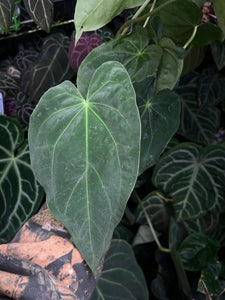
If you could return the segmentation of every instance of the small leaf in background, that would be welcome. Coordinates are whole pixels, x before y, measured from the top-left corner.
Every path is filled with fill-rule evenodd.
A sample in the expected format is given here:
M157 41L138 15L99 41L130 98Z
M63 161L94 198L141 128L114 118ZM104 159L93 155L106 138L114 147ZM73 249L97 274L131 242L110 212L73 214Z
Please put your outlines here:
M85 59L80 66L81 72L78 73L77 82L80 87L80 91L84 97L87 93L87 84L91 79L94 72L101 64L107 61L113 60L121 62L127 70L131 78L132 82L139 82L144 80L147 76L154 75L159 65L162 54L162 48L156 45L152 45L148 46L149 40L149 36L147 30L137 25L132 33L124 37L120 37L112 41L105 43L94 49L92 51Z
M8 28L11 25L14 11L15 7L15 3L14 0L1 0L0 3L0 28L2 28L7 34Z
M216 41L210 44L212 54L214 61L216 64L219 71L224 67L225 67L225 42L222 43L218 41Z
M18 90L19 88L18 82L12 77L5 72L1 72L0 70L0 89L7 90Z
M181 244L179 247L178 251L180 255L183 265L186 270L193 271L199 271L206 267L208 264L214 262L217 257L217 253L220 247L220 243L217 241L208 237L209 236L199 233L194 233L185 238L185 239Z
M135 7L140 5L144 3L144 0L123 0L122 2L118 0L113 1L103 0L99 1L95 0L89 2L85 2L82 0L77 0L75 9L74 20L76 32L76 41L77 43L83 32L88 31L93 31L97 29L102 27L108 23L116 16L121 13L125 9Z
M190 143L183 143L173 148L162 157L154 168L152 179L155 186L163 191L167 197L172 197L172 205L174 209L176 220L181 221L194 218L197 218L209 212L215 213L225 211L225 147L212 145L205 147Z
M224 0L213 0L213 2L214 8L219 25L222 30L225 36L225 4Z
M31 67L26 74L24 82L25 86L23 90L29 97L29 102L37 103L42 95L47 89L60 83L64 80L69 79L74 75L69 65L68 60L68 52L70 41L68 37L60 33L56 33L46 37L43 43L41 51L38 58Z
M155 239L148 225L140 225L136 234L133 240L132 245L133 246L135 246L147 243L154 242L155 240Z
M101 44L102 44L102 42L99 36L95 34L88 35L87 33L83 33L75 47L75 39L72 40L70 44L69 51L68 55L69 63L72 69L77 73L78 70L81 63L88 54L95 48Z
M141 269L137 263L132 248L129 244L124 241L118 240L112 240L110 247L106 255L104 262L102 273L99 279L96 287L91 297L91 300L134 300L148 300L149 298L148 291L144 276Z
M145 197L142 201L142 203L145 209L148 214L155 229L160 232L167 232L169 223L170 216L170 212L169 205L166 203L167 202L158 196L157 196L155 192L151 192L150 194ZM136 221L139 224L147 224L147 221L145 216L143 210L140 205L138 205L135 211Z
M208 47L201 46L197 46L193 45L189 47L186 53L186 55L184 61L181 77L195 70L202 62L204 60L207 48Z
M106 26L103 27L98 29L93 32L95 34L99 36L102 42L106 42L110 41L114 39L114 34L112 30Z
M140 149L140 120L133 87L126 69L119 62L106 62L97 69L93 76L89 86L86 101L79 92L79 83L77 89L71 82L66 81L45 93L36 107L30 121L29 130L29 138L32 166L36 176L45 189L49 208L54 216L68 229L77 247L92 270L96 274L98 266L110 242L114 229L122 217L128 199L137 179ZM66 176L62 176L62 170L66 171Z
M199 99L201 106L216 105L218 104L225 99L225 79L217 73L214 69L210 68L205 68L202 72L200 76L199 89Z
M126 242L131 243L133 239L134 235L132 231L128 229L125 225L119 224L115 229L113 233L112 239L113 238L114 239L118 239L128 241Z
M191 36L196 25L200 24L202 17L202 12L200 8L196 4L189 0L178 0L168 5L162 9L160 11L158 14L163 24L163 36L172 39L175 44L179 46L184 46ZM168 0L160 0L156 2L158 7L159 6Z
M16 66L21 72L25 70L30 67L32 63L34 63L35 60L37 60L39 53L37 51L31 50L25 50L23 51L19 51L17 55L15 56L14 61L14 62Z
M38 184L35 179L30 165L28 145L26 140L24 140L24 134L21 125L10 118L4 116L0 116L0 208L1 206L0 215L0 243L5 243L10 241L16 233L23 225L37 210L43 198L43 191Z
M215 106L210 103L206 105L200 105L205 102L204 98L199 99L199 82L200 78L199 74L195 72L187 75L183 77L180 81L179 85L176 87L175 92L180 95L181 107L181 114L180 127L178 133L192 141L203 144L211 144L214 139L214 133L218 132L220 121L220 111ZM208 91L208 86L204 94L207 95ZM201 94L203 95L204 90L202 88Z
M173 89L179 78L181 74L183 67L183 60L180 56L177 48L171 39L165 38L164 38L160 41L159 46L160 46L162 50L162 54L160 58L160 63L157 72L155 84L155 91L158 92L161 90L166 89Z
M51 27L53 20L54 15L53 11L54 7L53 0L38 1L36 0L23 0L26 9L30 16L35 22L38 25L45 31L49 33L51 29Z
M178 128L180 121L180 106L179 97L173 92L169 90L163 90L153 96L153 92L154 78L147 77L144 81L134 84L141 120L142 129L141 148L139 174L143 173L147 169L155 164L158 158L165 147Z

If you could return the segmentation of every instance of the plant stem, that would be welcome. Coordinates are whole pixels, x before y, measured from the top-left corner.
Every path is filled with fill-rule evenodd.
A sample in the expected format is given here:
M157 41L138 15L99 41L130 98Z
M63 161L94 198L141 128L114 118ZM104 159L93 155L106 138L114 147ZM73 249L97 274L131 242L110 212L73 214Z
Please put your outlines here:
M129 20L121 26L121 27L118 31L116 35L117 38L121 33L122 33L124 29L130 26L131 24L140 22L153 15L157 13L163 8L168 5L178 0L168 0L168 1L164 3L150 12L145 14L145 15L142 16L134 19Z
M156 243L159 249L160 250L164 252L170 253L170 249L162 247L162 246L158 238L153 226L149 217L145 209L139 196L135 190L134 189L134 193L143 211L145 216L150 229L152 233Z
M154 0L149 12L152 12L156 4L156 0ZM146 27L150 18L151 17L147 17L147 19L146 19L144 24L143 27L144 29Z
M185 49L188 47L194 38L196 34L198 27L198 25L195 25L193 32L190 38L189 39L183 47Z

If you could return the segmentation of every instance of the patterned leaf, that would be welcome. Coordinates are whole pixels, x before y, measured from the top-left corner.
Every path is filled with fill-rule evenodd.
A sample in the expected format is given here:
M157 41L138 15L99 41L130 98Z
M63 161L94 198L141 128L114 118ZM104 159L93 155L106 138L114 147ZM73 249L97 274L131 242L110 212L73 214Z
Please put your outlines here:
M38 57L39 53L37 51L29 50L25 50L23 51L19 51L19 53L15 56L14 60L15 64L20 71L23 71L30 67L30 66Z
M19 89L19 88L18 84L16 80L6 73L4 72L0 72L0 89L6 90L11 89L15 90Z
M175 211L176 219L180 221L193 218L196 218L209 212L215 213L225 211L225 149L221 146L216 146L212 145L204 148L198 145L190 143L184 143L175 147L163 156L155 167L153 175L153 184L158 188L162 189L167 196L172 198L173 200L172 204Z
M50 32L51 26L53 19L53 10L54 6L53 4L53 0L23 0L26 9L30 16L44 31L49 32Z
M91 300L128 300L139 300L137 299L145 300L149 300L148 291L144 276L141 269L137 263L134 254L130 245L124 241L118 240L113 240L104 261L103 269L97 285L92 295Z
M43 197L43 192L39 185L37 184L30 166L28 145L26 140L24 140L23 131L20 125L11 119L4 116L0 116L0 208L1 206L0 215L0 242L3 243L9 241L22 226L37 210Z
M218 130L220 122L220 111L214 106L210 103L206 105L201 105L198 96L199 82L199 78L198 74L194 73L186 76L182 79L179 85L175 90L180 96L181 104L181 120L180 124L179 133L189 139L195 142L205 144L211 144L214 138L214 135ZM203 90L201 92L203 95Z
M70 79L73 73L70 68L68 61L68 51L70 43L70 39L62 34L52 34L44 40L41 53L38 59L32 66L29 72L28 76L29 84L27 93L28 93L31 102L37 102L46 90L51 87L62 82L62 81L66 79Z
M15 5L14 0L1 0L0 3L0 28L1 28L6 32L8 31L8 27L11 25L12 21L13 13L14 13Z
M137 101L141 118L142 129L141 150L139 172L139 174L143 173L146 169L154 165L159 156L169 141L172 136L177 130L179 126L180 120L180 106L179 97L173 92L169 90L163 90L158 93L154 96L153 93L153 88L154 80L148 77L143 82L134 84L135 89L137 97Z

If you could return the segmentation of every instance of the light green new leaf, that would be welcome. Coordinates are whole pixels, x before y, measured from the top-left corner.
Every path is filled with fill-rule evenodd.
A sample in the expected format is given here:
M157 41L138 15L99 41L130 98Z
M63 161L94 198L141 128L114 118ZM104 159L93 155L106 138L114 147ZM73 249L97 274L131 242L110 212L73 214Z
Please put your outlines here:
M173 148L162 157L156 166L153 173L153 184L158 188L163 190L166 196L172 198L172 205L174 209L177 221L181 221L189 219L196 218L209 212L216 213L221 212L225 210L225 151L224 147L211 145L204 148L198 145L190 143L183 143Z
M96 274L99 263L107 249L114 229L122 217L126 203L135 184L138 172L140 145L140 120L133 87L128 74L124 67L119 62L107 62L98 68L93 76L88 89L87 99L84 99L79 91L71 82L67 81L51 89L44 94L37 106L31 118L29 132L29 140L32 166L36 176L46 191L48 205L52 213L69 231L75 244L92 270Z
M12 21L13 13L14 13L15 5L14 0L1 0L0 3L0 28L1 28L6 32L8 31L8 27L11 25Z
M121 62L126 68L131 78L132 82L139 82L144 80L147 76L154 75L158 68L161 58L162 54L162 50L160 46L154 45L148 46L149 40L149 36L147 30L142 28L143 27L136 26L133 32L127 36L118 38L112 41L105 43L94 49L92 51L84 60L80 66L77 78L77 81L80 87L80 91L84 97L87 93L87 84L91 79L93 74L98 67L103 63L107 61L113 60Z
M102 273L100 277L97 285L92 295L91 300L140 300L149 300L148 290L144 276L143 272L137 263L131 246L127 242L120 240L113 240L105 258Z
M38 1L36 0L23 0L26 9L30 16L36 23L38 25L46 32L50 32L52 21L53 23L54 12L53 14L54 5L53 0Z
M89 1L77 0L75 9L74 20L76 32L76 42L78 41L82 33L86 31L92 31L102 27L108 23L116 16L121 13L124 9L138 6L144 3L145 0L116 0L112 1L104 0L93 0Z
M178 95L168 89L160 91L157 95L153 95L153 79L148 77L143 82L134 84L137 97L137 101L141 118L142 131L140 165L139 170L139 174L143 173L148 168L155 164L159 156L173 135L178 129L180 121L180 103Z
M16 233L24 224L37 210L43 197L43 191L38 184L35 179L30 165L28 145L26 140L24 140L24 134L21 125L10 118L4 116L0 116L0 208L0 243L5 243L10 241Z

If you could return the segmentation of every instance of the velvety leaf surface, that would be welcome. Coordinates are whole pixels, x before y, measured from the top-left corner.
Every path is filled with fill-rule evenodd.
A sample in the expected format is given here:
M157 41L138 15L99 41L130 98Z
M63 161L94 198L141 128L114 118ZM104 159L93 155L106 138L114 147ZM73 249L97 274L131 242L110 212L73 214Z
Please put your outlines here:
M51 89L43 95L31 118L29 132L29 138L32 166L38 179L45 189L47 196L47 203L54 216L68 229L73 238L75 244L95 274L100 262L109 244L114 229L121 218L127 201L136 181L139 163L140 127L140 120L134 92L128 73L119 62L107 62L97 69L93 76L89 86L86 102L78 90L71 82L67 81ZM65 176L61 175L65 172Z
M203 268L207 266L209 262L214 262L217 257L217 251L219 250L220 246L220 245L217 241L212 239L205 235L200 233L195 233L193 234L188 236L181 244L178 249L183 265L186 270L193 271L199 271Z
M95 34L90 35L90 37L87 33L83 33L75 47L75 39L72 40L70 44L68 56L69 60L69 63L72 69L77 73L78 70L81 63L86 56L95 48L101 44L102 44L102 42L99 36Z
M225 66L225 42L221 43L221 42L216 41L212 43L211 42L211 46L210 44L212 54L214 61L216 64L219 71Z
M199 25L194 39L193 39L192 43L196 45L201 46L207 45L216 40L222 41L223 39L223 34L221 30L218 26L211 23L203 23Z
M39 99L47 89L55 85L60 83L64 80L72 78L73 73L70 68L68 61L68 51L70 43L69 38L60 33L56 33L49 36L45 39L43 44L41 53L40 53L39 57L32 66L27 76L28 77L25 83L28 81L29 83L27 93L30 97L30 101L37 102Z
M180 95L181 107L181 119L180 124L179 133L189 139L195 142L204 144L208 144L213 143L214 135L218 130L220 122L220 111L215 106L208 102L206 106L201 104L205 102L204 98L199 99L199 82L200 78L198 74L194 74L190 74L183 78L180 82L179 86L174 90ZM201 95L205 94L206 96L208 93L208 87L205 86L206 90L201 89ZM212 92L217 94L217 91Z
M162 189L167 197L171 197L173 200L173 206L177 220L180 221L187 219L196 218L210 211L214 213L224 211L225 207L225 203L224 199L225 195L225 150L223 147L211 145L203 148L201 146L190 143L183 143L173 148L161 158L154 170L152 178L155 186Z
M74 20L75 24L76 34L76 42L78 41L83 31L92 31L102 27L108 23L116 16L121 13L124 9L138 6L144 3L144 0L123 0L122 2L119 0L112 1L104 0L94 0L87 2L82 1L84 0L77 0L75 10Z
M24 141L23 130L20 124L5 116L0 116L0 208L0 243L4 243L10 241L16 233L22 226L37 210L43 197L43 191L37 183L35 179L30 165L28 145L26 139Z
M46 32L50 32L52 22L54 17L53 10L54 7L53 0L38 1L36 0L23 0L26 9L30 16L36 23L38 25Z
M1 0L0 3L0 28L2 28L6 33L8 30L8 28L11 24L15 6L14 0Z
M139 82L144 80L147 76L155 74L158 67L161 59L162 51L161 47L154 45L148 46L149 40L149 36L147 31L141 27L137 26L133 32L129 35L122 38L120 37L112 41L104 43L98 47L93 50L85 59L80 66L80 70L81 70L78 74L77 81L80 87L80 90L84 98L87 93L87 84L90 80L95 70L103 63L107 61L113 60L121 62L126 68L131 78L132 82Z
M17 68L21 71L23 71L30 67L30 66L38 57L39 53L37 51L31 50L25 50L23 51L19 51L19 53L15 56L14 61L15 64Z
M177 45L181 46L185 45L191 36L196 25L200 24L202 16L202 12L200 8L196 4L189 0L178 0L168 5L161 10L158 14L163 24L163 34L164 36L172 39ZM166 2L168 0L161 0L157 1L157 6L158 6Z
M215 0L213 1L214 7L214 8L216 15L219 25L223 31L224 35L225 33L225 2L222 0Z
M103 269L95 290L92 295L91 300L117 300L115 299L125 300L129 299L134 300L142 299L143 300L148 300L148 292L147 287L144 276L141 269L137 263L134 254L130 245L124 241L118 240L113 240L104 261Z
M154 165L159 156L169 141L172 136L177 130L179 126L180 120L180 106L179 97L173 92L169 90L163 90L158 93L154 96L153 93L153 87L154 81L148 77L143 82L134 84L135 92L136 90L137 101L141 118L142 131L140 165L139 170L139 174L143 173L146 169Z

